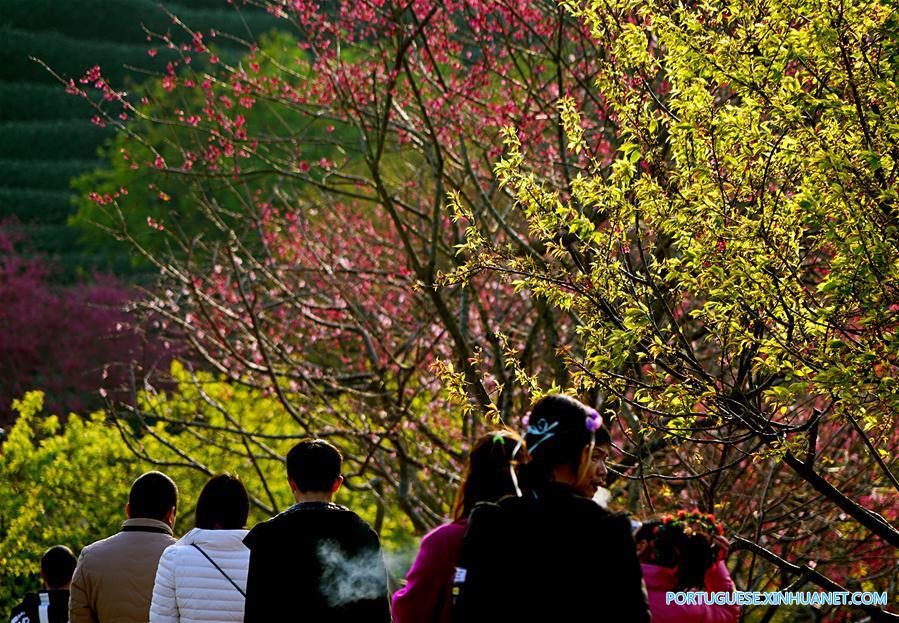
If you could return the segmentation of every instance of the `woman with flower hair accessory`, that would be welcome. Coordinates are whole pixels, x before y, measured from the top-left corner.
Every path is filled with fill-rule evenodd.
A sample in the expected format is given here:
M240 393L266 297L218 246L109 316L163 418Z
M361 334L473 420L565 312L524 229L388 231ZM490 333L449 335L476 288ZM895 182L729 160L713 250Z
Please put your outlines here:
M604 463L611 441L599 412L568 396L550 395L536 403L525 424L524 443L531 458L520 469L517 495L474 507L464 538L455 580L453 620L457 623L492 623L511 620L520 623L575 620L601 607L610 614L607 620L648 623L649 613L628 515L611 513L591 500L608 474Z
M637 549L647 587L653 623L736 623L740 617L740 607L736 605L666 604L666 593L684 591L731 592L736 589L724 562L729 546L722 526L713 515L695 511L687 512L682 510L677 513L643 523L636 533Z
M481 437L471 450L461 484L457 492L452 514L453 521L429 532L422 540L419 552L407 576L407 584L395 593L391 604L394 623L450 623L451 617L453 576L469 515L477 503L495 501L514 492L513 482L515 466L512 459L515 450L519 449L519 459L527 453L520 451L520 436L510 430L496 430Z

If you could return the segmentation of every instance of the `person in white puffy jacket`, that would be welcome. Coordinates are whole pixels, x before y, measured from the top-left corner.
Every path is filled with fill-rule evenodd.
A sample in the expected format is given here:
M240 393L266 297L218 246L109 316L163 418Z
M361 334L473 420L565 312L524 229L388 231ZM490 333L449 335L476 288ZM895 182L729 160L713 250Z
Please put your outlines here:
M245 527L249 511L249 500L245 488L237 477L221 473L209 480L198 498L196 513L196 527L164 551L158 565L150 610L149 623L211 623L242 622L244 618L245 595L250 551L242 542L247 533Z

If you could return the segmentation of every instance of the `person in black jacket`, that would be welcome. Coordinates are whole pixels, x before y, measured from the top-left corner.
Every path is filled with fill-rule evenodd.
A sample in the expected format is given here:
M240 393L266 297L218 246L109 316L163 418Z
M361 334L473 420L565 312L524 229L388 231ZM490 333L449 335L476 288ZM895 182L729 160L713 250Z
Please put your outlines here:
M12 610L10 623L67 623L69 619L68 614L69 590L77 559L68 547L57 545L47 550L43 555L41 561L41 577L46 590L27 594L21 603Z
M294 622L363 623L390 623L386 568L378 536L355 512L331 502L342 483L341 469L342 457L334 446L322 439L299 442L287 455L288 480L298 504L253 528L243 541L250 550L244 623Z
M530 460L521 470L521 494L476 506L470 517L455 577L453 621L459 623L583 621L649 623L650 617L645 588L628 515L607 511L592 500L606 477L604 462L611 441L598 412L571 398L553 394L538 402L529 416L525 438Z

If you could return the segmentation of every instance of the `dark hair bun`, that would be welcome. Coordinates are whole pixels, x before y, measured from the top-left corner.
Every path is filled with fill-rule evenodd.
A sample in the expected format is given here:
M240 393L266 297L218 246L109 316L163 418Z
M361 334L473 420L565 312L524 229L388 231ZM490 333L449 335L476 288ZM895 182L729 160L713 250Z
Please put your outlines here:
M602 425L600 416L594 409L569 396L558 394L551 394L538 401L527 418L526 425L525 441L531 460L526 470L531 486L547 480L554 466L567 464L577 468L583 449L593 441L598 444L607 444L611 442L608 433Z

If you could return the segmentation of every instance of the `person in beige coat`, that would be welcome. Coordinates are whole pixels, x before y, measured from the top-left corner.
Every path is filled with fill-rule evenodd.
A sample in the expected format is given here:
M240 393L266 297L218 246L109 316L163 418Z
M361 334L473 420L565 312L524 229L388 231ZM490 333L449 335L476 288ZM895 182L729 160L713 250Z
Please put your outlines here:
M175 483L162 472L151 471L140 476L132 485L125 511L128 518L123 524L120 532L108 538L86 546L81 552L72 581L69 606L70 623L147 623L158 562L164 550L175 541L173 534L178 492Z

